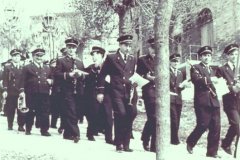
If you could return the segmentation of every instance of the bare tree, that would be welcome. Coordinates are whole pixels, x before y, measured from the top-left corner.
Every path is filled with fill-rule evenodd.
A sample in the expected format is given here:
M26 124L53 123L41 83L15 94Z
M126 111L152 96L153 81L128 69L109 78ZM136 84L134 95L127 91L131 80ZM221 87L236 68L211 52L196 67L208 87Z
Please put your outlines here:
M169 88L169 28L173 5L173 0L158 0L158 7L156 13L154 26L155 36L155 41L156 47L155 45L157 59L156 72L156 87L157 85L156 102L157 106L156 113L157 118L156 127L157 136L156 147L157 154L156 157L157 160L166 160L166 150L170 143L170 132L169 134L170 128L170 94L162 94L165 93L170 93Z

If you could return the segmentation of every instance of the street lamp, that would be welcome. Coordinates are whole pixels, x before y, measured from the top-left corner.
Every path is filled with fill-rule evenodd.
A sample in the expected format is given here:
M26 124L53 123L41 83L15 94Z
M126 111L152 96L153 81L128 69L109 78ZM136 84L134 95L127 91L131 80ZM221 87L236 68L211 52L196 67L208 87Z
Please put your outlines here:
M56 21L57 17L52 14L45 14L47 15L43 17L43 23L42 21L43 28L43 32L46 32L48 35L48 44L49 48L50 58L51 59L56 57L54 50L55 50L54 37L54 33L56 32L57 28L55 26Z

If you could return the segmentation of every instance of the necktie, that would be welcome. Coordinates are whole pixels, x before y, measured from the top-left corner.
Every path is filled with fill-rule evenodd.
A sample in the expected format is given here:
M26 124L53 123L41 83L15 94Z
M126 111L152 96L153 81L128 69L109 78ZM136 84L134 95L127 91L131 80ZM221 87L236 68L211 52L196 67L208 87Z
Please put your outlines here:
M209 66L207 66L207 70L210 75L211 73L211 71Z
M233 72L235 72L235 65L233 63Z
M128 60L127 59L127 55L125 53L124 55L124 61Z

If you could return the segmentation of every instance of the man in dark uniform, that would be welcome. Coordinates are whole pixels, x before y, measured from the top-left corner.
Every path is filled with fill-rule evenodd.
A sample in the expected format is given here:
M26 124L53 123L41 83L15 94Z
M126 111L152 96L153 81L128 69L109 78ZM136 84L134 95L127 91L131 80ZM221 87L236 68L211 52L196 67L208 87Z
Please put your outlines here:
M78 125L78 119L79 107L83 107L82 104L83 93L84 87L83 89L84 79L84 73L81 71L84 70L83 62L77 59L76 56L76 50L78 45L78 41L74 39L70 38L72 39L68 39L64 42L66 43L67 54L65 57L57 59L57 63L55 73L55 78L59 80L60 87L63 94L64 99L63 110L63 121L64 131L63 138L73 140L76 144L80 139L80 133Z
M21 55L20 57L21 51L18 49L13 49L10 53L12 60L9 64L5 65L3 73L3 90L4 88L3 94L3 98L6 98L6 112L8 124L8 130L13 130L13 124L15 112L17 108L18 104L18 101L20 90L22 87L20 83L20 79L22 75L22 67L20 64ZM19 111L21 110L17 110L17 118L18 126L18 131L23 131L24 133L25 129L23 127L25 123L25 118L24 114Z
M112 144L113 143L112 136L113 116L112 118L112 108L110 96L110 84L107 82L105 82L104 99L102 103L99 103L96 98L97 94L97 82L100 71L101 68L104 61L105 50L102 48L97 46L93 46L92 49L91 53L94 64L90 65L86 70L89 74L86 78L85 83L85 90L84 92L86 104L85 108L86 112L86 116L88 121L88 125L87 134L88 139L93 141L95 140L93 136L94 134L98 132L99 127L100 123L105 131L105 139L106 143Z
M187 80L184 81L183 75L181 71L177 69L180 63L180 54L173 54L169 56L170 64L170 93L171 91L170 98L171 105L170 108L171 126L171 144L176 145L177 145L180 143L178 135L179 128L180 122L181 113L182 109L182 97L181 92L186 86L188 82L187 81Z
M218 77L223 77L226 81L230 92L222 96L224 110L228 118L230 126L226 135L222 142L221 146L226 153L231 154L232 154L231 147L231 145L234 139L234 137L239 136L240 114L240 95L239 93L240 89L240 85L239 81L235 81L235 67L237 60L239 52L239 46L236 44L229 44L224 50L224 54L228 62L218 69L217 74Z
M203 46L198 51L198 55L201 61L199 64L192 66L191 71L191 79L194 86L194 106L196 117L196 126L192 133L188 136L187 141L187 150L191 155L193 152L193 148L196 144L202 135L205 131L209 130L208 137L207 151L206 156L208 157L219 158L218 154L217 154L220 136L220 105L216 94L216 90L213 83L217 83L217 79L214 72L209 65L212 59L212 48L209 46Z
M150 81L148 84L142 87L142 97L144 101L144 104L147 116L147 120L143 129L141 139L143 142L143 147L146 151L150 151L155 152L156 150L156 144L155 146L156 140L156 116L155 112L156 108L155 98L156 100L155 87L155 81L154 83L155 75L155 66L154 68L155 59L154 61L155 55L155 43L153 38L150 38L148 41L149 46L148 49L149 50L148 54L139 57L137 64L137 73L146 79ZM149 143L151 137L151 143L149 148Z
M98 87L98 91L97 100L101 103L104 97L105 79L106 76L109 75L111 80L110 84L112 88L111 92L111 96L113 104L115 127L115 136L116 150L119 152L124 151L128 152L132 152L133 150L129 148L132 126L134 120L137 114L136 104L131 102L130 93L133 88L135 84L128 79L133 75L135 71L136 59L130 54L131 52L132 38L134 38L130 35L119 36L118 40L120 48L118 50L115 54L111 54L107 56L99 75Z
M38 119L40 130L42 136L50 136L52 135L48 132L49 128L49 121L50 105L49 98L50 86L52 83L51 75L49 66L44 64L43 63L43 57L45 54L45 50L40 48L38 48L33 51L32 52L33 62L25 66L24 65L22 77L22 83L24 87L24 91L26 95L26 102L28 109L29 107L29 111L26 115L26 135L30 135L34 120L35 115L37 120Z

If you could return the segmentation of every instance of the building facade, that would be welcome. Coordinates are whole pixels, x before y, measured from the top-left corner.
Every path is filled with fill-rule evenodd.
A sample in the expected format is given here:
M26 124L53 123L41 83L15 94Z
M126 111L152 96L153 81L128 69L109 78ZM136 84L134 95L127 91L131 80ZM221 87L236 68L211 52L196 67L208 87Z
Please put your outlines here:
M208 0L197 1L187 0L183 1L179 0L175 2L175 8L173 12L173 17L174 23L172 28L171 26L171 45L170 49L172 53L178 52L178 53L182 54L183 60L184 61L187 59L198 59L196 52L200 46L209 45L213 47L214 53L213 63L217 65L222 62L222 53L225 46L230 43L240 43L240 36L239 38L240 31L240 0L220 0L216 1Z

